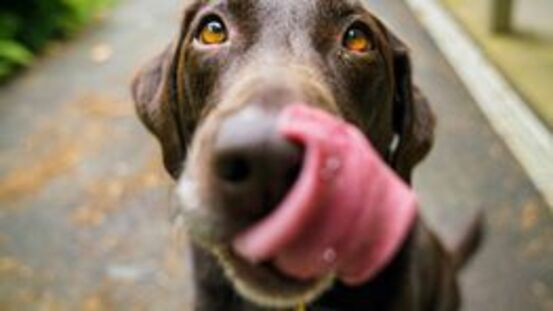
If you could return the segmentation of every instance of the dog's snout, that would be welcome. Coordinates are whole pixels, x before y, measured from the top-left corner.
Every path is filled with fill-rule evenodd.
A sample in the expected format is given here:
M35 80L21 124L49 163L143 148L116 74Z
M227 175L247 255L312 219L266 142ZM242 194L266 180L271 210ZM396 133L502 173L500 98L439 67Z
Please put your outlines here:
M215 180L212 195L217 196L224 207L233 211L245 212L242 216L259 216L269 211L279 203L290 189L297 177L301 166L303 153L300 147L287 140L277 132L277 115L252 105L236 113L229 115L222 121L216 136L213 151L212 176Z

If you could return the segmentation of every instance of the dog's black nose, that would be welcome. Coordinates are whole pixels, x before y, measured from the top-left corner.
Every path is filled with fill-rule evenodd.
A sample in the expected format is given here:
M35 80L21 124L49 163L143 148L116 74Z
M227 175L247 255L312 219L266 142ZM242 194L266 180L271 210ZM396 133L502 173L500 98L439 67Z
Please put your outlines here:
M222 122L215 138L212 171L215 176L214 188L211 193L216 197L226 211L232 214L238 213L246 221L257 219L276 207L292 186L298 176L302 162L303 151L300 147L285 139L277 130L277 113L266 111L254 105L246 108L225 118Z

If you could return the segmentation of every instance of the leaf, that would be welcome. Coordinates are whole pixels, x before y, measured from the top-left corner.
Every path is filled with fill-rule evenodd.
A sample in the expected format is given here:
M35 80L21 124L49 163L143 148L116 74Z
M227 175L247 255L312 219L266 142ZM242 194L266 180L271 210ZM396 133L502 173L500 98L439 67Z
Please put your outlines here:
M34 58L33 54L26 48L22 45L16 42L4 39L0 39L0 59L4 59L15 64L20 65L28 65Z
M20 25L20 21L17 15L9 13L10 12L0 12L0 38L8 38L13 37L16 35Z
M13 64L10 63L4 60L0 59L0 82L1 82L8 78L15 69L13 65Z

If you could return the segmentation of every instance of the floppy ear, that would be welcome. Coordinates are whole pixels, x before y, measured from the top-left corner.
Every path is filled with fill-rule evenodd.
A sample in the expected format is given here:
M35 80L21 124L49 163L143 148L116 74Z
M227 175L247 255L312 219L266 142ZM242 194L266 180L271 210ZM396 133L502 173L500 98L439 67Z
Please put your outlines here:
M180 175L186 155L188 141L190 137L191 122L186 122L182 90L178 90L179 84L176 80L185 78L183 73L178 73L179 64L183 62L181 54L182 43L187 34L187 30L198 8L198 5L190 5L186 0L185 5L185 13L182 26L176 43L170 44L164 51L149 62L138 72L133 80L131 89L137 112L141 120L151 133L155 135L159 141L162 149L165 168L175 180Z
M176 102L171 88L174 83L171 81L174 68L173 62L174 56L173 47L169 46L159 55L153 59L140 70L135 77L132 83L132 93L137 113L141 120L151 133L155 135L159 141L162 149L165 168L173 177L177 177L180 173L182 164L181 163L184 159L183 155L185 151L179 136L179 130L177 120Z
M388 32L389 34L389 40L393 50L393 72L395 83L394 105L393 109L394 113L394 129L399 139L399 143L395 151L391 156L391 163L395 170L406 182L410 183L412 171L415 165L425 158L432 146L434 137L435 119L434 115L427 101L418 88L414 86L412 80L411 63L408 50L404 43L399 40L396 36Z

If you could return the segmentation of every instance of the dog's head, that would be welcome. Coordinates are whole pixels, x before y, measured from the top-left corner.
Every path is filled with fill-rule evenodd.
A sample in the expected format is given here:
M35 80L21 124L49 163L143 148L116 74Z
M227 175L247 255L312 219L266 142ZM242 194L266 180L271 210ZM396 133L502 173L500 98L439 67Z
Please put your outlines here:
M236 232L264 215L281 200L293 181L301 162L302 149L276 136L275 125L278 114L285 106L298 103L317 107L346 120L360 129L384 159L406 182L410 181L412 169L430 150L434 123L431 111L412 84L409 55L406 47L359 0L185 0L185 10L179 34L166 50L157 57L138 74L133 84L133 94L140 118L161 144L166 169L176 179L188 184L185 189L189 204L187 219L193 232L205 243L212 245L225 245ZM251 278L266 284L266 273L245 267ZM280 284L276 276L271 282Z

